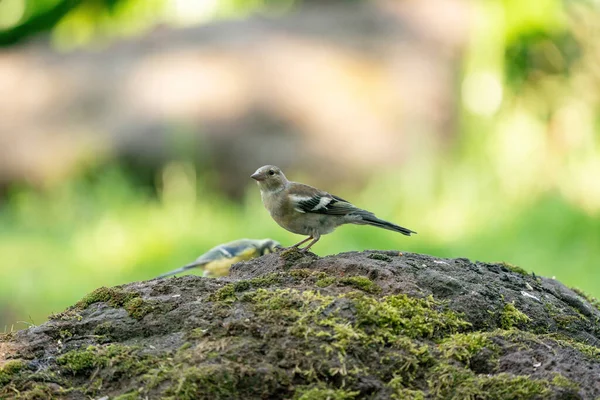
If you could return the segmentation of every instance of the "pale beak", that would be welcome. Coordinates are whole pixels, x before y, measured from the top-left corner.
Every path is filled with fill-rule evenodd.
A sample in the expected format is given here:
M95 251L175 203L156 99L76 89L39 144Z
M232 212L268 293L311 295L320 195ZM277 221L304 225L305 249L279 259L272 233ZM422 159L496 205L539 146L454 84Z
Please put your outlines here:
M251 174L251 178L257 181L261 181L265 179L265 175L257 172L252 175Z

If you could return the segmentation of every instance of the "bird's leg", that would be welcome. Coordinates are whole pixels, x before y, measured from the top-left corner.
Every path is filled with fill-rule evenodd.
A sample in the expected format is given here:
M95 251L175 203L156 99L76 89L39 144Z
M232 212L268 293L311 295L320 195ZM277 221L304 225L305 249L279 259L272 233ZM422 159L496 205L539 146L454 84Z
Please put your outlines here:
M311 242L305 247L300 251L303 252L303 253L308 251L313 245L319 241L320 237L320 235L318 234L314 234L313 236L314 238L312 242Z
M289 248L297 248L301 245L310 240L314 238L313 237L312 235L307 238L292 246Z

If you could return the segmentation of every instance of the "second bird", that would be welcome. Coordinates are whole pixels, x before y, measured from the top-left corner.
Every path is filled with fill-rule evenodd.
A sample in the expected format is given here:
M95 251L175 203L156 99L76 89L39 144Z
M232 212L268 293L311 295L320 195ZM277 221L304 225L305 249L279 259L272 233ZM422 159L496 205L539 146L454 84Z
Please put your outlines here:
M306 235L309 237L291 247L297 247L313 239L302 251L307 251L320 239L321 235L330 233L337 227L344 224L354 224L369 225L398 232L408 236L416 232L378 218L371 212L359 208L344 199L304 184L289 181L279 167L267 165L258 169L251 177L256 180L260 189L262 201L265 207L276 222L285 229L296 234Z
M162 274L157 278L162 278L180 273L190 269L199 267L203 268L203 277L209 277L224 276L228 275L230 267L235 263L252 259L266 254L275 252L280 246L278 242L271 239L241 239L235 241L219 245L211 249L199 257L193 262L175 270Z

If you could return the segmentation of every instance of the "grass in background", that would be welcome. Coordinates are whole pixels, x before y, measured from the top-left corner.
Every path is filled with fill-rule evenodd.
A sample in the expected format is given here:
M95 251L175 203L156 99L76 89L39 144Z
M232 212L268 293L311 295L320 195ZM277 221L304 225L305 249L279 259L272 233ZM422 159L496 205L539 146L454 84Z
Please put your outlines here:
M61 311L97 287L115 285L151 278L189 262L216 244L244 237L255 238L271 237L289 246L301 238L279 228L263 208L257 188L249 184L248 193L242 204L231 203L210 189L188 164L174 163L164 169L159 196L134 183L118 168L108 168L92 179L78 179L46 191L14 190L0 211L0 330L23 329L30 323L39 324L51 313ZM346 193L343 188L334 192L379 215L419 232L416 236L409 238L388 231L362 226L345 226L324 237L313 250L321 256L346 251L370 249L393 249L431 254L443 257L464 257L484 261L506 261L543 276L554 276L568 285L578 287L600 298L600 275L594 272L596 260L600 259L600 220L589 216L556 195L545 195L531 203L493 208L483 195L481 208L476 201L466 202L450 192L437 196L415 192L411 183L396 176L382 174L361 193ZM464 190L457 181L456 191ZM387 195L382 199L381 190Z

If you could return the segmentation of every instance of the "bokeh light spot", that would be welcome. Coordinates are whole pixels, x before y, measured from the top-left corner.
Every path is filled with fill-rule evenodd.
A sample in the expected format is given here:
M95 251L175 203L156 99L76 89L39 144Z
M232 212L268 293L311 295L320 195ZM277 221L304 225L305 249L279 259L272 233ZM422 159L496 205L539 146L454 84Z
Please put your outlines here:
M490 72L477 72L467 75L463 82L462 91L463 102L466 108L473 113L484 116L490 116L497 112L502 102L503 96L503 92L502 83L498 75Z
M11 28L17 25L21 20L24 14L25 10L25 0L4 0L0 2L0 29L4 29Z

